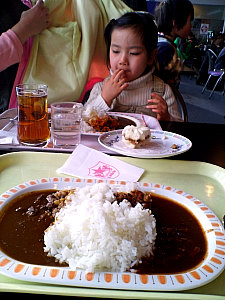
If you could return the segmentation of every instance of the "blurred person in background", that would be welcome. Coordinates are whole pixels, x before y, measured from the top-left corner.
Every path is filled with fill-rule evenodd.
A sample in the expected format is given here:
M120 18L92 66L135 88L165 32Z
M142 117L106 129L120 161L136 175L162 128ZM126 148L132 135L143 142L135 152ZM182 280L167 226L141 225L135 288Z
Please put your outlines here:
M191 31L192 26L191 23L194 18L194 9L192 3L188 0L167 0L162 2L156 7L154 12L156 23L158 27L159 36L158 37L158 52L157 56L158 64L155 74L172 86L179 88L181 66L181 62L178 56L176 46L174 42L177 37L183 38L184 39L188 37Z
M195 35L191 32L187 39L183 39L179 37L176 38L175 43L177 46L178 57L182 60L183 67L186 66L192 69L193 71L198 72L199 69L201 65L201 52L196 39Z

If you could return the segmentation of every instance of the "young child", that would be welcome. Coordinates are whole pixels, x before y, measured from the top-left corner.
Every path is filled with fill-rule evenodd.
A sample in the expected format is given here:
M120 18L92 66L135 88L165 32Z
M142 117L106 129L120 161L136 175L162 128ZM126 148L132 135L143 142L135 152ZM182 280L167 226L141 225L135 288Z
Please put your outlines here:
M157 28L150 14L141 12L142 13L131 12L133 13L127 13L120 18L111 20L105 29L105 39L107 47L107 63L111 70L111 76L107 78L102 82L96 83L91 91L90 96L85 106L90 105L98 109L108 111L142 113L156 117L159 120L165 120L182 121L177 107L177 103L170 87L157 77L152 75L154 68L154 63L157 51L157 43L158 35Z

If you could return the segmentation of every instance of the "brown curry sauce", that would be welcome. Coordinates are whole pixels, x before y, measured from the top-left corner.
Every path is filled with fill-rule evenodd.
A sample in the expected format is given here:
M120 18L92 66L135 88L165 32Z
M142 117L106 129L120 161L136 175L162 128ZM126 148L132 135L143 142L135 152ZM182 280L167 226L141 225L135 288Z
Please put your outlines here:
M206 236L199 222L188 209L170 199L155 194L151 194L152 200L151 209L156 219L156 224L157 235L154 256L148 258L144 258L140 264L134 267L135 272L143 274L171 274L180 272L184 272L193 268L199 264L204 260L207 250ZM37 191L24 194L16 198L3 209L0 215L0 249L9 256L19 261L32 264L52 266L62 266L54 258L50 257L43 251L44 243L43 239L44 231L53 221L53 216L42 213L46 204L46 196L55 191L53 190L46 190L44 191ZM43 205L38 207L38 211L31 217L28 212L30 208L34 206L34 202L39 197Z

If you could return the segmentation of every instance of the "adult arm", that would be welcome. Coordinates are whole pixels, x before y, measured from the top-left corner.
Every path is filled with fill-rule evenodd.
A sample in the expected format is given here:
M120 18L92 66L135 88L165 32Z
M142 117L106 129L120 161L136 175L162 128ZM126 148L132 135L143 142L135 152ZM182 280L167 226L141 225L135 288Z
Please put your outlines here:
M28 38L41 32L41 31L49 26L49 19L48 8L44 6L43 0L39 0L35 6L28 10L22 13L20 21L16 24L9 30L0 36L0 71L4 70L4 69L13 64L19 62L22 56L23 50L23 45L27 40Z
M23 48L22 44L20 40L14 32L11 29L1 35L0 38L0 71L1 71L7 68L7 67L20 61L23 52Z

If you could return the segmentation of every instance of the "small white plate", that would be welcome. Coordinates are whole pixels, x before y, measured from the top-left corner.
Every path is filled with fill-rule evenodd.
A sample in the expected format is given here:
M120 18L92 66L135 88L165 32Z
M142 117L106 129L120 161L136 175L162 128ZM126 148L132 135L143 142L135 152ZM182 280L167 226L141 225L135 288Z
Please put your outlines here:
M118 117L126 119L132 121L137 126L141 126L142 123L141 122L138 118L135 117L125 113L112 112L108 112L107 114L113 117ZM87 135L91 135L98 136L104 133L100 132L96 132L86 131L82 131L82 134Z
M112 151L114 151L123 155L140 158L162 158L176 155L187 151L191 148L192 144L190 140L182 136L175 133L165 131L157 130L151 130L151 139L149 143L139 148L135 149L130 148L125 145L122 140L122 130L116 130L111 132L103 133L98 139L99 143L104 147ZM176 145L178 148L172 148L172 145Z
M206 235L208 251L204 260L196 267L188 271L176 274L156 274L152 275L146 274L138 274L127 272L122 273L116 272L106 272L86 273L82 270L78 271L74 271L67 267L52 267L40 265L30 264L18 261L8 256L4 253L0 251L0 273L7 276L22 280L43 283L47 283L59 285L65 285L81 287L89 287L115 289L154 291L177 291L195 288L206 284L218 277L223 271L225 267L225 234L222 225L216 215L202 202L193 196L182 191L169 186L151 183L138 183L141 189L165 196L182 205L191 212L199 221ZM63 178L45 178L36 180L32 180L14 187L4 193L0 197L0 213L5 205L21 194L37 190L71 188L94 184L101 181L89 179ZM123 185L128 184L125 182L107 181L111 185Z

